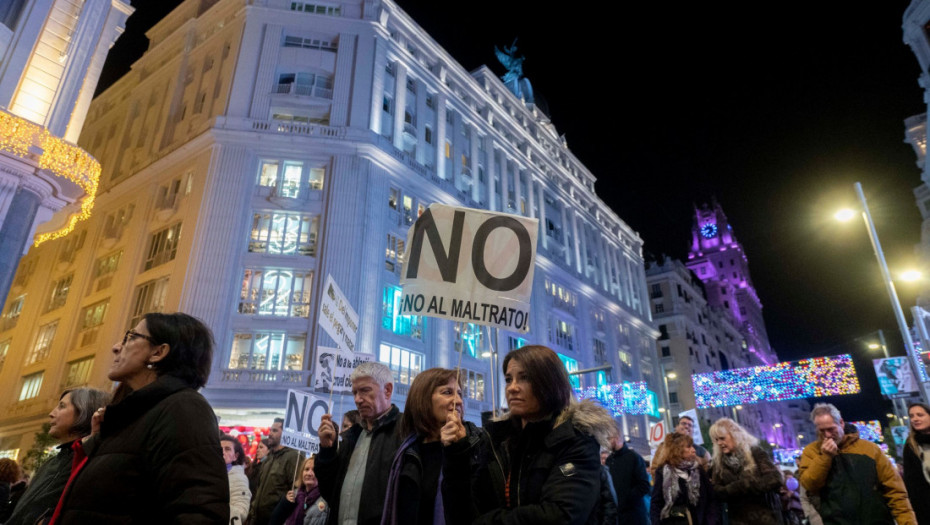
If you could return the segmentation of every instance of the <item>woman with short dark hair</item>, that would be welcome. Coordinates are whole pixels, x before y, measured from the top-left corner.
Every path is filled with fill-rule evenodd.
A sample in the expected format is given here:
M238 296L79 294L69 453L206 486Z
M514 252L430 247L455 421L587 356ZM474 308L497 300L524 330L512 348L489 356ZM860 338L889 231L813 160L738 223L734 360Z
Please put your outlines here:
M604 505L616 503L601 501L602 472L599 455L600 448L609 446L609 439L616 424L603 408L590 400L575 402L565 367L556 353L545 346L526 346L508 353L503 362L509 413L485 427L487 431L468 436L460 418L453 414L441 431L441 440L445 446L442 476L443 503L446 523L501 522L548 524L585 524L603 517Z
M49 435L59 441L58 451L39 468L9 519L3 521L4 525L31 525L39 520L43 515L50 516L60 498L72 471L76 442L90 434L93 415L101 408L105 407L110 398L109 393L93 388L76 388L63 391L58 403L49 414L50 422Z
M218 437L216 418L209 404L196 390L206 384L214 347L212 333L202 322L186 314L149 313L112 348L114 358L108 374L108 379L120 382L121 396L105 409L99 433L92 436L84 446L87 458L65 491L52 523L171 522L216 524L229 522L229 485Z
M239 440L232 436L225 434L219 437L229 480L230 504L230 517L231 523L243 524L248 516L252 495L249 485L249 481L245 473L243 465L245 461L245 452Z

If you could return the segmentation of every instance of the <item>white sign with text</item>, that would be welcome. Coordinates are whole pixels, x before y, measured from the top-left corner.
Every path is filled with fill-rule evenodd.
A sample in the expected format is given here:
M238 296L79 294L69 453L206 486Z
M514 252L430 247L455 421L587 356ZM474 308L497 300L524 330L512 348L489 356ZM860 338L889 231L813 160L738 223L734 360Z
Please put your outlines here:
M351 384L350 377L353 370L361 363L374 360L375 355L358 353L331 347L317 347L317 359L314 377L314 391L321 393L336 393L340 394L351 393Z
M340 347L355 352L355 344L359 321L359 317L333 279L331 275L327 275L322 295L319 320L319 324L326 332Z
M320 449L318 431L322 416L331 412L331 403L322 398L295 390L288 390L287 399L286 413L281 440L281 445L315 455Z

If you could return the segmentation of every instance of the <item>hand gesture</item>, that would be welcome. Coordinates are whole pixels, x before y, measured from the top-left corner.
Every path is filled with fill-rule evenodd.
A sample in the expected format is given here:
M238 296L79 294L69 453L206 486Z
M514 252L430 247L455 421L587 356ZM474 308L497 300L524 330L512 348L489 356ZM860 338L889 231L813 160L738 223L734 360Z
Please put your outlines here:
M821 452L830 456L836 456L838 453L838 447L834 439L830 438L824 438L821 448Z
M289 502L294 503L296 499L296 494L295 490L292 489L286 493L286 498Z
M336 429L332 420L332 414L326 414L322 416L318 431L321 448L328 448L334 445L337 434Z
M106 409L107 408L103 407L96 410L92 416L91 423L91 433L94 434L99 433L101 425L104 419Z
M457 411L453 410L448 413L446 424L442 427L440 437L443 445L448 446L466 437L466 431Z

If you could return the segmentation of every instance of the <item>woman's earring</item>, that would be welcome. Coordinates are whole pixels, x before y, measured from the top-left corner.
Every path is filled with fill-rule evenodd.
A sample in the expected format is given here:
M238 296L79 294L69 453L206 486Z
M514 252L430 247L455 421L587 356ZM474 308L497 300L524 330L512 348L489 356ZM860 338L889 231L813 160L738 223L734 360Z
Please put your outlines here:
M147 363L146 366L146 368L150 370L154 368L153 364L151 363Z

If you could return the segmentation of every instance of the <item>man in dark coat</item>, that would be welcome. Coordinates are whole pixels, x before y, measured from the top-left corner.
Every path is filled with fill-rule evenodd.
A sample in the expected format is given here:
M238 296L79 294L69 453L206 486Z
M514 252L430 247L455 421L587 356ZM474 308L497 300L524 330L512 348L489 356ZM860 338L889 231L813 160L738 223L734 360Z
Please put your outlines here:
M259 482L251 504L248 521L252 525L267 525L275 508L280 501L293 487L293 480L299 459L299 451L280 445L284 420L280 418L275 418L269 432L268 440L269 452L262 462Z
M626 525L646 525L649 521L644 497L650 492L650 485L644 459L637 453L629 448L625 442L620 442L619 437L615 436L612 444L615 450L606 460L606 465L610 473L617 496L619 512L619 523Z
M393 374L389 368L379 362L367 362L359 365L351 375L352 389L361 422L353 426L345 433L337 451L337 430L330 415L324 415L318 431L321 449L315 460L314 469L322 496L331 506L328 523L332 525L347 522L363 525L380 525L391 465L396 452L403 440L400 431L401 412L390 401L393 391Z

